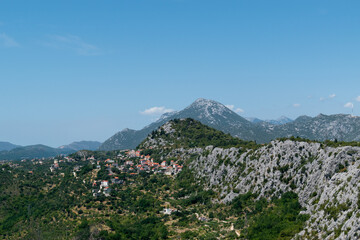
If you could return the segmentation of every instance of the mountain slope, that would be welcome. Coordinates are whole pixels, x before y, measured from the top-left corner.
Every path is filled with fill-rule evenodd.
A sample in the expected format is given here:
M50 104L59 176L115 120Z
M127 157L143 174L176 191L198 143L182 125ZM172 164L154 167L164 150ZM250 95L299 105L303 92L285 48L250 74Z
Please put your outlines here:
M9 151L1 151L0 154L0 160L17 160L27 158L27 159L36 158L42 158L53 157L60 154L67 154L71 152L75 152L76 151L65 149L63 150L54 148L38 144L40 145L34 145L16 148Z
M196 101L182 111L172 113L163 115L159 120L147 126L140 130L134 130L126 129L117 133L102 144L99 149L102 150L111 150L135 148L139 144L147 137L147 135L162 125L170 120L175 119L191 118L199 121L204 124L245 140L259 140L261 139L270 140L270 136L262 129L262 127L251 123L226 107L222 104L215 101L203 99L197 99Z
M253 142L244 141L238 138L233 137L229 134L226 134L220 131L210 127L190 118L185 119L180 119L171 120L152 132L138 147L141 149L152 149L165 148L167 149L184 148L184 149L198 147L203 147L211 145L217 147L221 147L225 148L239 146L255 146L257 145Z
M269 145L252 152L248 152L239 156L236 148L231 149L207 148L211 153L206 156L201 156L190 164L198 178L207 179L202 182L208 183L207 187L219 189L222 193L223 201L228 202L240 193L251 192L269 198L279 196L282 192L293 191L298 194L300 203L311 217L306 223L306 230L300 233L301 238L314 239L357 239L357 232L360 225L358 218L360 211L358 205L360 194L357 184L360 180L359 168L360 166L360 147L343 147L333 148L324 146L319 143L289 141L274 141ZM222 159L229 159L228 164Z
M293 120L287 117L283 116L281 116L281 117L275 120L264 120L267 122L274 125L280 125L292 122Z
M25 147L19 146L6 150L0 151L0 160L17 160L27 158L25 159L36 158L43 158L54 157L61 154L65 154L66 155L81 150L97 150L101 143L94 141L83 141L79 142L74 142L68 145L65 145L58 148L54 148L44 145L39 144L37 145L23 146Z
M81 141L79 142L74 142L70 144L61 146L60 145L59 149L67 149L76 151L83 150L96 150L100 147L101 143L96 141Z
M135 147L148 136L147 135L168 121L174 119L191 118L199 121L204 124L244 140L254 140L260 143L266 143L277 138L294 136L321 141L327 140L352 141L360 141L360 117L356 117L349 115L340 114L327 116L322 114L315 117L302 116L293 121L289 118L283 117L275 121L262 121L257 119L253 120L255 123L248 121L226 107L222 104L215 101L203 99L199 99L181 111L164 114L159 120L147 126L140 130L134 130L126 129L117 133L102 144L99 149L104 150L130 149Z
M157 132L165 132L165 134L152 134L142 143L141 147L163 148L163 159L173 158L185 160L189 168L198 181L202 183L204 189L210 189L220 193L220 202L229 203L242 194L254 193L257 198L275 199L281 196L286 192L292 192L296 193L304 213L311 217L305 221L305 229L297 233L294 239L358 239L360 226L360 189L358 185L360 178L360 146L346 146L346 143L332 143L328 145L318 142L313 142L309 140L279 140L273 141L266 145L250 149L242 147L223 148L211 146L197 146L193 148L179 148L169 149L169 146L175 146L174 142L178 137L183 142L190 141L194 137L183 135L179 128L170 123L161 127ZM201 133L196 131L191 135L198 135ZM171 138L162 137L167 134Z
M2 151L7 150L5 151L11 150L15 148L20 147L19 145L16 145L9 142L0 142L0 151Z
M262 120L258 118L251 117L245 118L249 121L256 124L259 123L266 122L273 125L280 125L288 123L293 121L293 120L287 117L283 116L280 117L280 118L273 120Z
M341 114L331 115L327 115L321 114L313 118L306 116L302 116L291 122L283 125L275 126L274 127L271 134L273 139L280 137L284 137L297 136L304 138L321 141L327 140L352 141L360 141L360 117L356 117L349 115Z

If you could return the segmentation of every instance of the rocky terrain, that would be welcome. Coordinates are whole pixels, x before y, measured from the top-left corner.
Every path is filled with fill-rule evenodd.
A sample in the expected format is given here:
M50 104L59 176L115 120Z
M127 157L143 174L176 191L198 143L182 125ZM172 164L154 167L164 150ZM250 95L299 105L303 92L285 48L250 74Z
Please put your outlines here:
M269 140L268 134L263 131L261 126L252 123L232 111L224 105L212 100L198 99L188 107L178 112L166 113L157 121L147 126L140 130L125 129L117 133L102 144L99 149L104 150L130 149L134 148L144 140L147 136L149 134L165 123L172 119L191 118L197 120L206 125L245 140L254 140L261 136L265 139ZM267 136L262 136L264 134Z
M249 192L258 194L258 198L265 197L269 199L280 196L283 192L292 191L298 194L300 204L304 209L303 213L309 214L311 218L307 220L305 229L296 235L295 239L358 239L360 232L360 193L359 189L360 171L360 147L342 146L332 147L323 143L306 140L294 139L272 141L268 144L252 148L241 147L235 148L220 148L211 146L190 148L183 147L169 149L172 145L170 140L180 134L176 132L176 124L172 122L164 125L158 131L164 131L166 136L149 137L140 145L157 149L163 149L167 145L167 156L187 159L190 168L199 181L203 184L206 189L214 189L220 193L219 202L231 202L236 196Z

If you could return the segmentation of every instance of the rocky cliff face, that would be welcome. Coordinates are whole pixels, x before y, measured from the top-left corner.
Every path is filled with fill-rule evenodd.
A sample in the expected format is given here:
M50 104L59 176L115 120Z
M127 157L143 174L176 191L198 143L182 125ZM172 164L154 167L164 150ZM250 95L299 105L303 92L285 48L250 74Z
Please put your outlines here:
M292 191L298 194L300 203L304 209L303 213L310 215L310 219L306 222L306 228L295 236L295 239L360 239L360 147L345 146L339 147L331 147L323 143L306 140L276 140L264 145L241 145L244 147L220 148L212 146L190 148L183 145L179 148L174 148L174 141L185 136L189 136L188 132L190 127L179 130L179 124L184 124L187 120L167 122L144 141L141 147L162 150L164 158L175 157L182 159L193 172L199 182L207 189L212 189L221 194L217 200L226 203L231 202L236 196L250 192L258 194L258 198L265 197L269 199L280 197L283 192ZM198 121L195 129L203 129Z
M360 171L360 147L345 147L333 148L324 146L320 143L287 141L273 141L269 144L258 149L244 152L241 148L220 149L209 146L204 149L199 148L184 150L184 149L173 151L173 154L181 152L182 158L187 158L191 155L198 154L197 159L192 161L189 166L201 182L208 188L217 189L221 194L221 201L228 202L241 193L252 192L270 198L280 196L281 192L293 191L298 194L301 205L307 210L304 211L312 217L307 221L305 230L298 234L298 238L339 239L357 239L360 235L360 193L359 189Z

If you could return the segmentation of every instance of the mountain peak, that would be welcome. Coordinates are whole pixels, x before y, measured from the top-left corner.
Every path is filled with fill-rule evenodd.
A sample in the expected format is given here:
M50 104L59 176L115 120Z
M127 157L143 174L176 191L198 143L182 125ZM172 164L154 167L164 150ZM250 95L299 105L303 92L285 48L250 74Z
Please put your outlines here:
M214 120L215 115L222 116L226 114L234 113L224 105L216 101L202 98L199 98L191 104L191 105L184 109L184 111L189 111L189 110L197 112L199 119L207 118L210 120Z
M136 131L134 130L129 128L125 128L120 132L125 132Z
M293 120L289 118L283 115L281 116L277 119L278 121L283 120L291 120L291 121Z
M190 105L181 111L164 114L161 118L138 131L133 130L125 132L124 130L114 135L103 143L99 150L105 150L128 149L135 148L143 140L147 137L147 135L165 123L173 119L180 119L191 118L216 129L240 138L247 140L254 140L256 135L259 130L249 122L222 104L213 100L203 99L205 98L199 98Z
M224 105L216 101L208 99L200 98L196 99L190 106L194 105L201 106L211 106L218 105L222 106Z

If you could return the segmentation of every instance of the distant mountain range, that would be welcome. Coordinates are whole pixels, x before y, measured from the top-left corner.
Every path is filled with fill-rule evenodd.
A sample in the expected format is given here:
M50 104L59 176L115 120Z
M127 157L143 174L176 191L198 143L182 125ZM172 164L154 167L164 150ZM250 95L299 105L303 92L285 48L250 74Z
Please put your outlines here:
M198 99L193 103L182 111L176 112L166 113L158 120L140 130L125 129L117 133L107 140L100 146L99 150L106 150L129 149L134 148L152 132L165 123L173 119L192 118L199 121L204 124L244 140L254 140L260 143L265 143L277 138L282 137L298 136L304 138L322 141L326 140L353 141L360 141L360 117L342 114L332 115L325 115L321 114L315 117L301 116L294 120L292 120L286 117L282 117L276 120L245 119L222 104L212 100L202 99Z
M283 116L281 116L281 117L275 120L260 120L262 119L252 117L246 118L247 120L253 123L260 123L265 122L275 125L280 125L288 123L293 121L293 120L287 117Z
M80 150L97 150L101 144L100 142L92 141L82 141L78 142L74 142L68 145L64 145L60 147L54 148L40 144L36 145L24 146L20 146L5 142L0 142L0 149L4 149L0 151L0 160L14 160L25 159L54 157L61 154L68 154L73 153Z
M175 119L192 118L199 121L204 124L242 139L254 140L263 133L262 126L254 124L232 111L224 105L212 100L199 99L181 111L177 112L166 113L158 120L140 130L125 129L117 133L102 144L99 149L104 150L129 149L134 148L143 140L147 137L147 135L162 125L170 120Z
M17 145L7 142L0 142L0 151L2 151L7 150L5 151L11 150L18 147L22 147L18 145Z
M96 150L100 147L101 143L102 142L94 141L81 141L77 142L74 142L68 145L64 145L59 147L58 149L67 149L76 151L83 150Z

